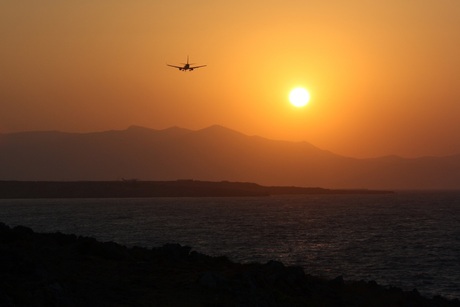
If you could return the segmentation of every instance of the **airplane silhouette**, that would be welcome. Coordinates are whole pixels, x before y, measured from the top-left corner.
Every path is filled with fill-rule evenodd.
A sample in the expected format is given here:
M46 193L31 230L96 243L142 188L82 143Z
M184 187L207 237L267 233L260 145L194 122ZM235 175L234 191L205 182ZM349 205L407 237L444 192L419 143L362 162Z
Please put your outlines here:
M192 67L191 65L195 64L193 63L189 63L189 58L187 55L187 63L180 63L185 65L183 66L177 66L168 64L166 65L172 67L177 68L181 71L193 71L194 69L207 66L208 65L204 65L196 66Z

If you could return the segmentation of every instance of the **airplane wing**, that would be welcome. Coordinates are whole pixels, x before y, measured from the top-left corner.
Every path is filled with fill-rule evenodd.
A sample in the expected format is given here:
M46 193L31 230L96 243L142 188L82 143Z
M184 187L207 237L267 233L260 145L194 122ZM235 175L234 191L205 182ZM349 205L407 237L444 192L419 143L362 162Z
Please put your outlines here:
M202 66L198 66L190 67L190 69L194 69L207 66L208 65L200 65Z
M181 69L184 68L182 66L178 66L167 64L167 66L168 66Z

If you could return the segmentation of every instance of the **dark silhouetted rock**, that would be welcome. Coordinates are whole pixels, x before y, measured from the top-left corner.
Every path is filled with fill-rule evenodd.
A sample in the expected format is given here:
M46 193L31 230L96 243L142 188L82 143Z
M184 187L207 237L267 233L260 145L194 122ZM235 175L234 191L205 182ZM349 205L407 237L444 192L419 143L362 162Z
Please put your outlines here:
M416 290L405 292L400 289L383 287L374 282L346 281L340 276L330 281L308 275L299 267L288 267L277 261L271 261L265 264L236 264L225 257L212 257L192 251L190 247L177 244L168 244L150 249L138 247L129 248L112 242L99 242L92 238L56 233L39 234L26 227L19 226L12 228L0 223L0 306L200 306L441 306L460 306L459 300L450 300L437 296L431 299L421 296Z

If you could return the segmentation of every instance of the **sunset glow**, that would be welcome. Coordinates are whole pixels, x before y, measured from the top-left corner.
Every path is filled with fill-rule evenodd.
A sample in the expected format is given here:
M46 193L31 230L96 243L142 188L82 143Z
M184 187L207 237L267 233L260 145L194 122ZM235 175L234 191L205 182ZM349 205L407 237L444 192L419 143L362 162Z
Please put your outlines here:
M163 306L276 306L394 306L398 301L408 306L458 306L460 289L460 0L327 0L135 0L0 0L0 235L5 267L14 268L2 276L1 300L12 306L46 306L52 301L84 306L103 305Z
M444 155L460 153L460 42L457 38L460 2L443 0L410 2L392 0L383 2L355 1L242 1L133 1L24 1L1 1L0 8L0 28L2 32L0 91L0 133L33 130L52 130L84 132L120 129L135 125L158 129L177 126L189 129L199 129L217 124L251 135L291 141L306 141L326 150L353 157L371 157L393 154L407 156ZM289 107L287 95L295 84L305 85L314 96L305 113ZM184 74L165 64L185 62L188 55L191 61L207 67Z
M303 106L307 105L310 100L310 96L309 92L305 89L301 87L298 87L290 91L289 98L289 99L292 105L296 107L303 107Z

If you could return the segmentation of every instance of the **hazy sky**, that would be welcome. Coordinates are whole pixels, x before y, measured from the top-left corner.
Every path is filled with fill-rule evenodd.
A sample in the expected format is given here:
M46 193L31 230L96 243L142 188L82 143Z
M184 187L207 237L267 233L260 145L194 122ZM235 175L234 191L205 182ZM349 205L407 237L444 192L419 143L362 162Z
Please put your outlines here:
M321 148L348 156L367 157L394 154L408 156L460 154L460 0L386 0L330 0L232 0L159 1L145 0L1 0L0 5L0 132L35 130L54 130L81 132L124 129L133 124L158 129L177 126L194 130L217 124L251 135L258 135L272 139L307 141ZM294 108L288 101L289 90L299 85L309 89L312 99L305 108ZM209 66L190 72L181 72L165 65L184 62L188 54L192 62Z

